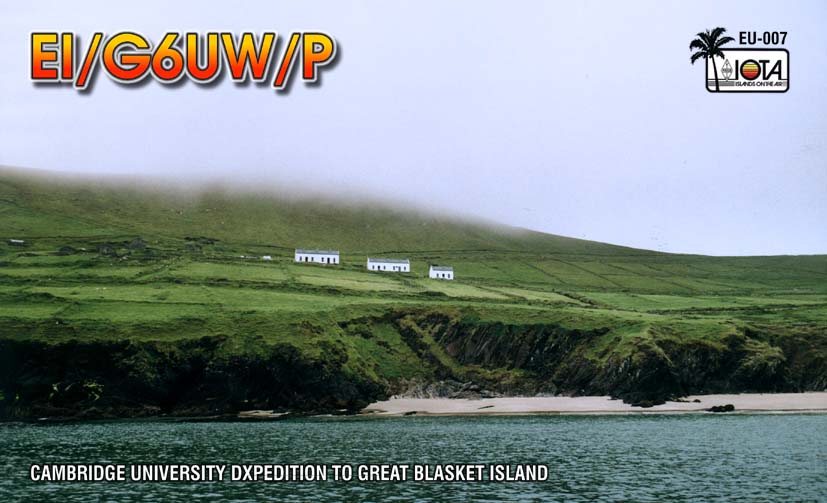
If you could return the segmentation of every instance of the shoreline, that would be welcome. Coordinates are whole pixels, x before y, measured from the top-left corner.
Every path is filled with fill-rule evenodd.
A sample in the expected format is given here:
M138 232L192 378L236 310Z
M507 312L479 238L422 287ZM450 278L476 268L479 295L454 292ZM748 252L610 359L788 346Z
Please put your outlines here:
M0 426L19 424L54 424L103 421L158 421L182 423L203 422L265 422L300 418L347 417L368 418L418 416L516 416L539 415L586 415L591 416L713 414L827 414L827 391L795 393L758 393L693 395L647 408L634 406L608 396L594 396L504 397L475 399L459 398L407 398L393 397L387 400L374 402L357 412L340 410L334 412L311 414L293 411L247 410L217 415L191 416L162 415L158 416L111 416L94 418L73 416L6 417L0 420ZM730 405L735 409L714 411L708 409Z
M671 401L648 408L634 407L619 400L613 400L607 396L557 397L506 397L478 399L422 398L395 398L370 404L361 411L359 415L388 417L411 416L463 416L554 415L618 415L712 413L708 410L714 406L734 405L734 410L727 414L782 414L827 413L827 392L804 392L806 393L731 394L691 395L679 401Z

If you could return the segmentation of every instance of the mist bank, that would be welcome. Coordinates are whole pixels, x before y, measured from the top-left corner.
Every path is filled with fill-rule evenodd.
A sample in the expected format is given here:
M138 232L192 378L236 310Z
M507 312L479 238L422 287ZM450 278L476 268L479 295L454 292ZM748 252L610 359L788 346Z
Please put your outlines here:
M206 173L197 177L191 173L178 174L173 168L164 173L141 174L101 173L78 171L57 171L0 165L0 179L25 185L33 184L43 189L110 191L129 192L191 204L203 198L218 195L241 199L247 198L270 199L296 204L313 202L320 205L390 210L407 213L414 212L433 217L452 218L459 222L474 223L507 229L511 227L446 208L441 208L428 203L396 198L370 192L360 188L340 185L327 187L321 187L296 179L287 181L272 177L257 169L248 170L242 173L226 174Z
M46 171L0 168L0 207L7 204L30 213L23 219L0 222L0 234L8 238L20 238L44 245L61 243L60 237L70 236L80 244L85 239L96 239L102 234L156 236L168 241L191 236L201 236L231 244L332 249L347 251L399 251L467 250L553 253L656 254L653 252L533 231L489 221L464 213L358 192L317 190L300 186L280 186L271 182L249 182L232 179L202 179L182 181L175 178L127 177L55 173ZM32 214L48 224L38 228L31 225ZM95 225L81 225L87 221Z

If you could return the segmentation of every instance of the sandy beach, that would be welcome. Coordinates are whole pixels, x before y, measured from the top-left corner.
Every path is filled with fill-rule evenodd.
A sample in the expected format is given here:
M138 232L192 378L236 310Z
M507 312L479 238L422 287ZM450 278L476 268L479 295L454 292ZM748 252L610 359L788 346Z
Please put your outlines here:
M649 408L634 407L619 400L613 400L606 396L568 397L507 397L475 400L438 398L429 399L395 398L374 403L363 409L362 414L384 416L415 415L513 415L536 414L657 414L706 412L710 407L730 404L735 407L734 413L827 413L827 392L811 392L805 393L757 394L729 394L689 396L678 402L670 402Z

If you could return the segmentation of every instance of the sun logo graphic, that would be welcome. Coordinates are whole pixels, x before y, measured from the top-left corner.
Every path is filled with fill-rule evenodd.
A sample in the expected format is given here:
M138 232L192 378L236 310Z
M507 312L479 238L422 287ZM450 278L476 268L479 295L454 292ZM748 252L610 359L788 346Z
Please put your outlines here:
M789 53L786 49L776 48L735 48L723 47L727 44L734 41L733 37L723 36L726 30L721 27L699 33L690 44L690 49L694 51L690 59L692 64L701 59L706 62L706 89L710 92L786 92L789 88Z

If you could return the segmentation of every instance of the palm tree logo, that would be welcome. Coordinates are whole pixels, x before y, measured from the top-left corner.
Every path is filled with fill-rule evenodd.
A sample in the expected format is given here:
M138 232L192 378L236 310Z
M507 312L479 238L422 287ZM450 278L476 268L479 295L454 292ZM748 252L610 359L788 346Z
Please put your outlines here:
M718 74L715 57L725 58L724 54L721 48L724 44L734 41L734 38L728 36L720 37L727 31L722 26L717 28L703 32L697 34L697 38L690 43L690 50L698 49L691 57L690 61L693 65L698 59L703 58L707 62L711 57L713 66L715 81L715 90L719 92Z

